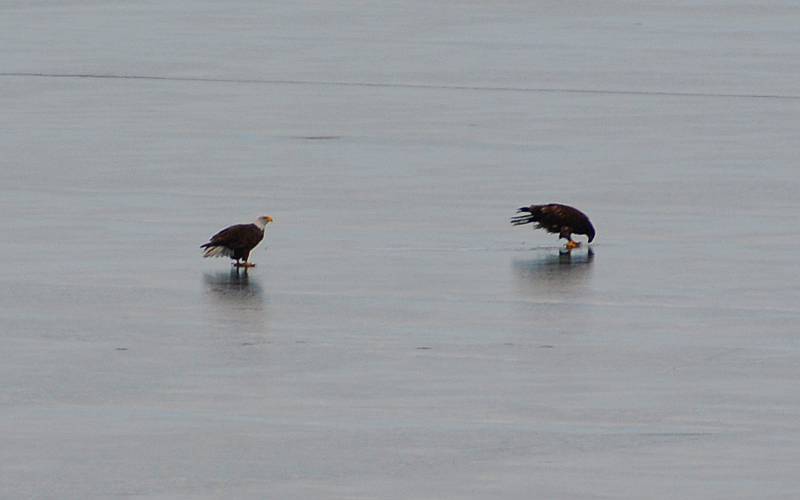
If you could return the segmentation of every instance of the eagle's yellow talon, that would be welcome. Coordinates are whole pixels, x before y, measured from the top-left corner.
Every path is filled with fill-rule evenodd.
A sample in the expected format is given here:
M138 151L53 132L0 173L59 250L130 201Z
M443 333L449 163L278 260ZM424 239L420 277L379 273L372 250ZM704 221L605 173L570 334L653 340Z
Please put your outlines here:
M567 242L566 247L567 249L571 250L579 247L580 245L580 243L579 242L571 241L571 240Z

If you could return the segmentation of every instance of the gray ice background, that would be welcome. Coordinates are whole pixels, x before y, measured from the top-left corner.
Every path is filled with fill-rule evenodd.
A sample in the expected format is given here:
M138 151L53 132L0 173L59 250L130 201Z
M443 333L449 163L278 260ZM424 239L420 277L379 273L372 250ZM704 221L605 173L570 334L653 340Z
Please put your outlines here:
M800 137L800 7L795 1L341 1L4 1L0 5L0 490L1 498L292 499L800 499ZM556 237L507 224L517 206L552 200L573 204L590 214L598 231L592 258L582 249L560 257ZM226 224L249 221L265 213L276 218L249 274L232 274L226 260L202 260L198 245Z

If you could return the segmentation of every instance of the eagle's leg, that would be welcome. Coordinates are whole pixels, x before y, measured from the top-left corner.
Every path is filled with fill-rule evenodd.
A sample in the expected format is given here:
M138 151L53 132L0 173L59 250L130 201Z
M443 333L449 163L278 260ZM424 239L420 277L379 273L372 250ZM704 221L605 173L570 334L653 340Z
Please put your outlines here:
M242 258L243 262L239 265L242 267L247 268L255 267L255 264L249 262L249 251L248 251L246 252L245 252Z
M560 239L567 239L566 248L567 250L571 250L579 247L581 244L572 240L571 235L572 231L570 227L566 226L562 226L559 236Z

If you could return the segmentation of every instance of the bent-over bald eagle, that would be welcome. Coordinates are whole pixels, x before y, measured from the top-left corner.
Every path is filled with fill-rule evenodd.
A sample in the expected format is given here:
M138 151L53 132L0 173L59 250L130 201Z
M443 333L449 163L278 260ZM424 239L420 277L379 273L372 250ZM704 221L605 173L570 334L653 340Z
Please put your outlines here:
M585 234L590 242L595 238L595 229L587 216L576 208L566 205L552 203L554 204L532 205L528 207L522 207L517 210L518 215L511 219L511 223L516 226L531 223L536 223L534 229L541 228L551 233L559 233L559 239L567 239L567 249L577 248L581 244L571 239L571 234Z
M253 224L240 224L227 227L211 237L208 243L201 245L204 250L203 257L229 257L235 260L233 265L237 267L256 267L248 261L250 251L263 239L266 225L274 220L269 216L261 216ZM245 261L240 264L240 260Z

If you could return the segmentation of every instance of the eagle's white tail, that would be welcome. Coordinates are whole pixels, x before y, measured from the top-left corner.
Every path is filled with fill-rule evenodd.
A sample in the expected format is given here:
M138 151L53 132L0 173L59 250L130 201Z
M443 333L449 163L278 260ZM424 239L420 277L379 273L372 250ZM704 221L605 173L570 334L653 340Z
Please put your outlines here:
M233 257L233 251L227 247L221 246L211 246L206 248L205 248L203 256L206 258L211 257Z

